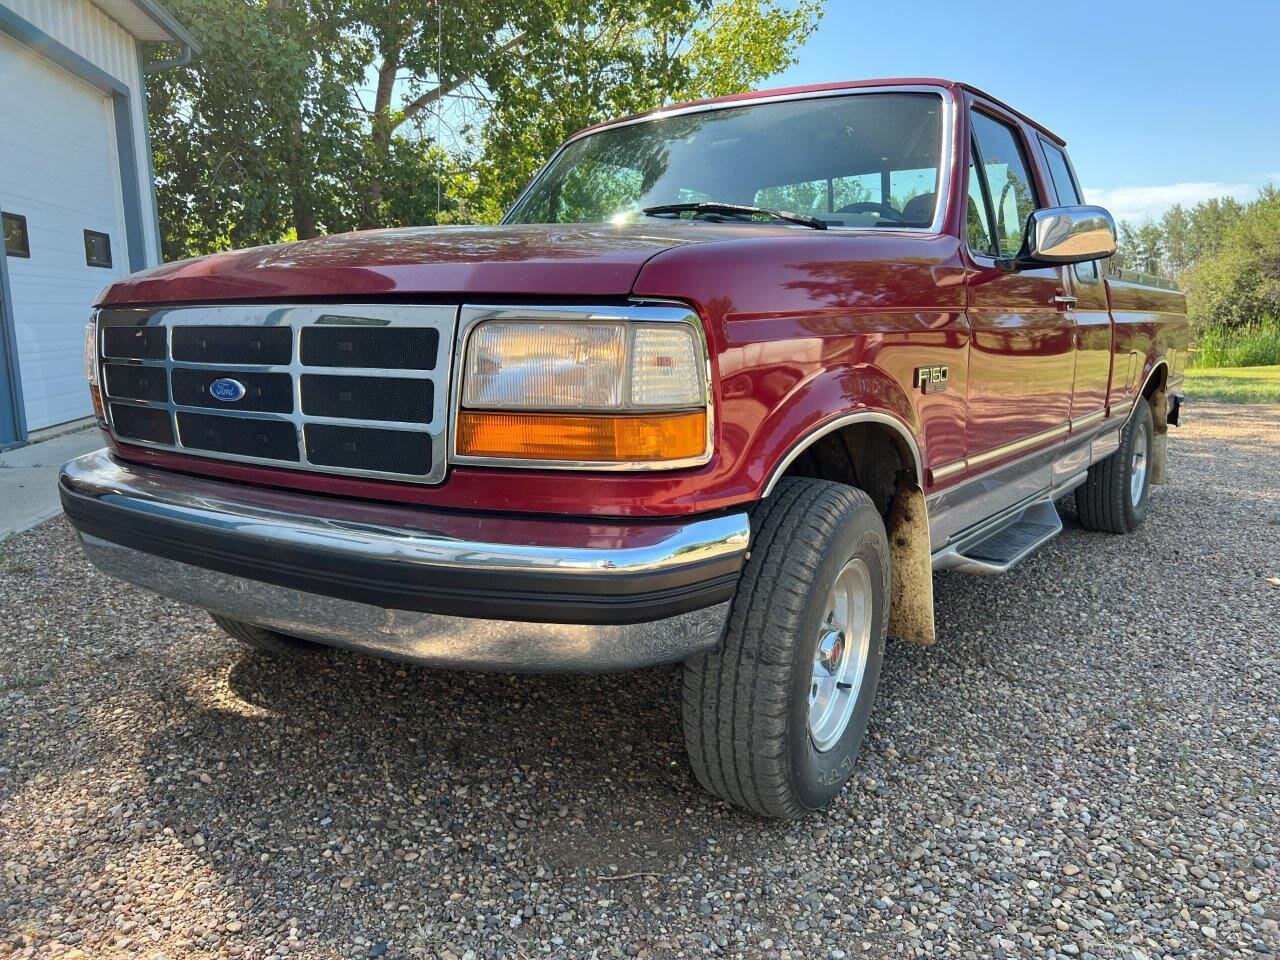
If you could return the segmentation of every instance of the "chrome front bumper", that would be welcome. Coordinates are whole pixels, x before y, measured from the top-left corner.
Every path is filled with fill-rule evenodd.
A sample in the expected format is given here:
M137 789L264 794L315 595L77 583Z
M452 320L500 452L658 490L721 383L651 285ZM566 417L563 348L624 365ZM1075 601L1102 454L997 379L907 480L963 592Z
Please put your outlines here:
M403 660L447 667L527 672L604 672L684 660L719 643L749 539L747 516L741 513L679 522L558 521L448 513L256 488L134 465L116 459L103 450L69 462L59 478L63 505L91 560L106 573L173 599L292 635Z

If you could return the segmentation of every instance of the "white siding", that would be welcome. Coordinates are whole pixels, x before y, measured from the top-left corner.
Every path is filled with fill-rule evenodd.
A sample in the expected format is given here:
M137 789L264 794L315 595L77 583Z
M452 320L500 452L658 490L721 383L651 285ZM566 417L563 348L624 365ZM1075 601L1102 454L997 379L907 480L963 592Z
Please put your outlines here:
M135 84L136 64L134 39L97 8L84 0L0 0L1 4L132 89Z
M96 293L128 270L124 256L125 227L112 104L107 95L6 39L0 37L0 76L7 78L0 89L0 209L26 217L31 257L8 257L8 271L15 336L28 429L38 429L82 417L90 412L82 368L83 332ZM109 269L86 264L84 230L108 234L113 262Z
M0 6L6 7L129 88L131 111L135 129L135 153L138 169L138 181L141 186L141 208L147 265L154 265L160 261L153 229L155 217L150 188L151 172L147 167L145 143L145 115L143 111L142 82L137 41L120 26L87 0L0 0ZM119 249L127 265L127 251L122 237Z
M35 430L89 414L81 360L84 327L97 293L114 279L128 272L133 258L148 266L160 262L146 146L146 127L139 44L133 35L87 0L0 0L0 5L101 72L91 84L0 32L0 208L27 217L32 257L6 257L13 331L27 429ZM113 265L109 269L86 265L83 230L109 234ZM102 73L127 91L132 135L117 130L117 107L112 93L102 90ZM142 250L129 251L125 206L138 210ZM131 178L138 186L137 195L124 196L120 162L131 153L135 167ZM127 150L117 140L128 135Z

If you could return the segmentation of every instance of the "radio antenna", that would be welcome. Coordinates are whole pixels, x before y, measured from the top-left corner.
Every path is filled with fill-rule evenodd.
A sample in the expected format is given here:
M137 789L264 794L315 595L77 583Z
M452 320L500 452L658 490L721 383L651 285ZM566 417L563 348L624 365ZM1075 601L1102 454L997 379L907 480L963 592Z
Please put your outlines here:
M437 183L437 219L436 224L438 226L442 209L442 179L443 169L442 146L443 112L444 99L442 95L437 101L436 112ZM437 84L443 90L442 64L443 60L443 44L442 15L444 0L437 0Z

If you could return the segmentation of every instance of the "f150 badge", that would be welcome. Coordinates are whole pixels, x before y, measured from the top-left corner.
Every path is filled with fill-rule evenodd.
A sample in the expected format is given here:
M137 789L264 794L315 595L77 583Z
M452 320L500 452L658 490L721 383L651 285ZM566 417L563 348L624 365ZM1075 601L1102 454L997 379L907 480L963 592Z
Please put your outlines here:
M924 394L934 394L946 392L949 376L949 369L945 364L936 366L920 367L915 369L914 386L920 389Z

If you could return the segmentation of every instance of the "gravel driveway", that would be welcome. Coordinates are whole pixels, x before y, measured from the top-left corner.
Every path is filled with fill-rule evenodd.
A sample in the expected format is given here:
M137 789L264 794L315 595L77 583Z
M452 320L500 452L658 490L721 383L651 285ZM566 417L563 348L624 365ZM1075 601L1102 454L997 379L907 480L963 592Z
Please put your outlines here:
M665 669L606 678L520 678L440 673L335 652L307 662L276 663L247 654L193 610L109 582L89 569L61 519L3 544L0 566L0 956L85 957L661 957L718 954L736 957L1276 957L1280 938L1280 408L1192 406L1171 444L1171 485L1156 489L1149 523L1129 539L1081 532L1068 516L1064 536L1001 580L938 575L940 644L930 649L891 643L867 745L854 780L831 811L788 826L754 820L700 793L687 770L678 731L677 672Z

